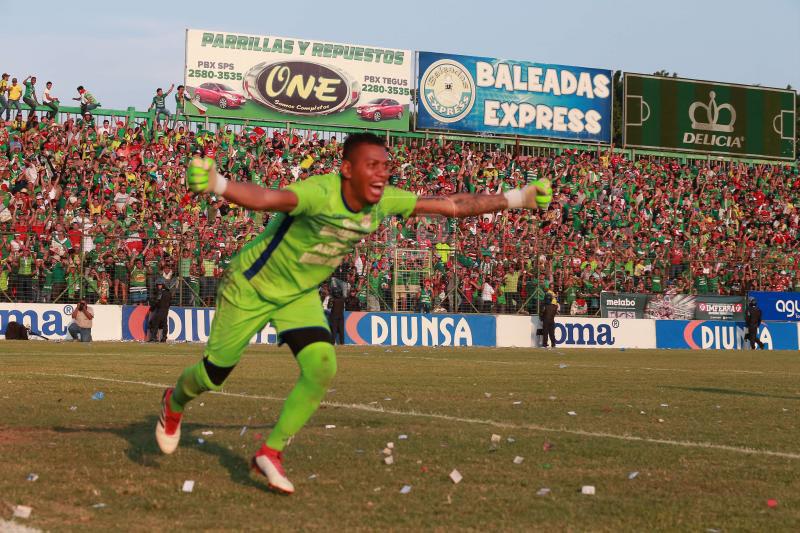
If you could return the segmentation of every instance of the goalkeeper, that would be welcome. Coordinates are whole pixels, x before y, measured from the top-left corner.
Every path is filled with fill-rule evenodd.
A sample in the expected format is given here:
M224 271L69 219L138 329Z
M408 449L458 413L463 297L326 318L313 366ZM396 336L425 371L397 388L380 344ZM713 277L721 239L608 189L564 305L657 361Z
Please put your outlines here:
M271 489L289 494L295 491L282 466L282 451L290 438L302 428L317 409L337 369L336 358L329 328L318 293L318 285L328 278L355 244L377 229L385 218L395 215L406 217L423 214L463 217L512 208L546 208L551 199L550 184L545 179L501 195L456 194L444 197L419 198L414 194L388 185L389 161L383 140L369 132L349 135L344 145L340 173L314 176L279 190L270 190L251 183L230 182L217 173L212 160L195 158L187 170L188 187L194 192L214 194L248 209L280 212L268 224L264 232L248 244L233 258L218 289L217 306L204 356L198 363L185 369L174 388L167 389L162 398L162 409L155 433L160 449L167 454L174 452L179 443L181 418L187 403L205 391L218 391L239 360L250 339L269 322L277 329L280 342L289 345L300 368L300 377L285 401L277 423L251 462L252 468L264 475Z

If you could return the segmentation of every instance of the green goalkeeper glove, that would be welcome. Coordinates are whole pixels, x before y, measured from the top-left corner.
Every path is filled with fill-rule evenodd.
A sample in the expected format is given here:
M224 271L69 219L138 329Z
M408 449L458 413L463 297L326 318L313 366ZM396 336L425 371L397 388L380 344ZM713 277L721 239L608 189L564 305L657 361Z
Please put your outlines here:
M205 158L195 157L190 163L186 172L186 176L188 188L193 192L198 193L213 193L221 196L227 187L227 180L223 177L217 174L215 162L212 158L207 157Z
M552 200L552 188L548 179L539 179L521 189L517 189L505 193L509 208L522 208L547 210Z

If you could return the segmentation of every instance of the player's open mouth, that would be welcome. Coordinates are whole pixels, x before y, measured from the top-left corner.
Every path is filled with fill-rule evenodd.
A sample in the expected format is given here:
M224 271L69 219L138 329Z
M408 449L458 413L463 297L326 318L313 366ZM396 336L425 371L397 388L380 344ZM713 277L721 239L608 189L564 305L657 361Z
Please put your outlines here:
M378 196L382 196L383 190L384 192L385 184L383 183L375 183L369 185L369 190L373 195Z

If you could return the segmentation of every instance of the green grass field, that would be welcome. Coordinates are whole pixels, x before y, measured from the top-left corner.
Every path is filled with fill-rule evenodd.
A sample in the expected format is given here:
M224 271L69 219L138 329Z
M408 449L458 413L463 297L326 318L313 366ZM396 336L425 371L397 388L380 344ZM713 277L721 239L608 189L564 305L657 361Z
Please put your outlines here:
M202 353L199 345L20 343L0 343L0 530L9 526L12 505L32 506L31 518L14 522L46 530L311 530L372 530L713 531L800 531L800 358L796 352L716 352L605 350L434 349L351 347L339 350L339 371L324 406L286 450L285 463L298 492L290 498L273 494L247 468L259 434L267 434L298 371L287 348L252 348L232 375L222 394L207 394L191 404L185 418L182 445L174 456L161 456L152 437L162 389ZM384 465L382 449L394 441L394 465ZM180 491L184 480L196 481L192 494ZM454 468L464 476L458 485L447 477ZM596 496L580 494L582 485L595 485ZM105 392L102 401L90 399L98 391ZM25 481L30 473L38 474L38 481ZM503 437L492 446L492 433Z

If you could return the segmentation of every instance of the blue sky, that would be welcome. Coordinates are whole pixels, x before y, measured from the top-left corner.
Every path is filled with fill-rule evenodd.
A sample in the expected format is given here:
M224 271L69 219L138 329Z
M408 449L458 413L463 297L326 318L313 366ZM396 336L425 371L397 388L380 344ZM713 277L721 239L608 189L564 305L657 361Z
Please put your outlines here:
M140 0L119 8L109 1L83 0L79 3L37 2L34 22L26 22L25 10L9 11L10 0L0 0L0 7L6 16L3 32L5 46L0 61L0 69L21 79L30 74L55 82L54 93L66 104L79 84L85 85L108 108L147 107L156 87L183 82L185 27L315 39L397 48L448 52L650 73L663 68L685 77L768 86L800 88L800 0L674 0L670 1L630 0L493 1L407 0L402 2L326 1L309 0L288 2L246 1L181 2Z

